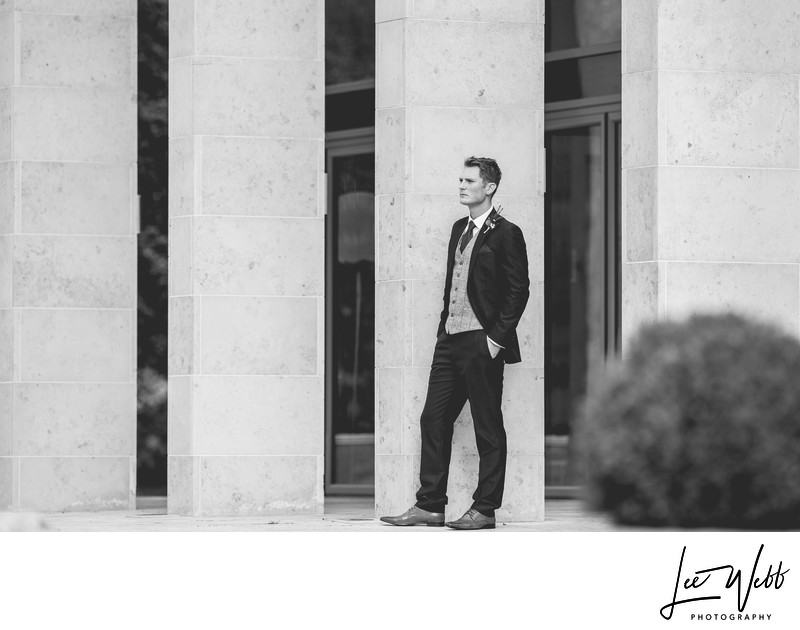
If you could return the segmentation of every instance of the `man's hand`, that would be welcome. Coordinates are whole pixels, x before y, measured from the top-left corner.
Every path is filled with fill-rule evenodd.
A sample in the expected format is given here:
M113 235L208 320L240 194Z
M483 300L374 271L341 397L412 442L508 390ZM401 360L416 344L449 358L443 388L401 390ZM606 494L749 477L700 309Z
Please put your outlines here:
M501 348L502 347L496 344L487 336L487 343L490 354L493 360L497 356Z

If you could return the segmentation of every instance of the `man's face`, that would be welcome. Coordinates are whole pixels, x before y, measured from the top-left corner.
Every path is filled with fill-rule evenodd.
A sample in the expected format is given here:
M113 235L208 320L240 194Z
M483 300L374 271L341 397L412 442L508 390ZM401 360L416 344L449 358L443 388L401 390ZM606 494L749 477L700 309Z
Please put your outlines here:
M459 180L460 202L461 204L470 206L477 205L483 202L496 187L494 183L487 183L480 177L480 169L476 166L472 166L464 168Z

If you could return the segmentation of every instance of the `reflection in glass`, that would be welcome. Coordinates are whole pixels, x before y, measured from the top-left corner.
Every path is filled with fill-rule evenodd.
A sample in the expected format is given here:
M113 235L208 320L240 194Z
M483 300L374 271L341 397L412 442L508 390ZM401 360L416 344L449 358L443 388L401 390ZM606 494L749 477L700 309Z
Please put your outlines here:
M326 85L332 85L375 78L375 17L373 0L325 0L325 18L326 22L325 37L325 75Z
M590 383L603 368L605 339L605 261L605 197L602 129L599 124L546 132L548 182L545 200L546 233L545 270L545 369L547 374L545 401L545 429L550 457L546 457L546 484L553 486L575 485L575 471L570 469L569 436L574 417Z
M549 52L621 41L621 0L546 0L545 11L545 52Z
M619 95L621 91L621 57L620 52L602 55L547 62L547 69L545 75L545 102L552 102L610 95Z
M333 238L332 337L333 369L336 376L332 394L333 457L334 461L332 482L338 484L374 484L374 194L374 152L333 158L331 171L333 202L328 218L333 222Z

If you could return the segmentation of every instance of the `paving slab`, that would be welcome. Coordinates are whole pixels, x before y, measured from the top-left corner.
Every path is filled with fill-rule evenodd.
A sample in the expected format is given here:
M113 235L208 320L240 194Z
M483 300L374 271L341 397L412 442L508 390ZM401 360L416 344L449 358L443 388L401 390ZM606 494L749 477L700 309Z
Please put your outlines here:
M42 514L0 513L0 531L105 532L244 532L270 531L293 532L381 532L397 534L403 532L451 535L454 530L447 528L410 527L396 527L381 522L375 513L373 497L346 498L336 497L326 500L325 511L322 515L295 514L252 516L196 517L167 515L166 497L142 497L137 502L137 510L92 512L69 512ZM545 520L541 522L498 522L496 531L519 532L598 532L619 530L607 516L588 511L581 500L547 500L545 506ZM481 534L488 535L493 530L483 530Z

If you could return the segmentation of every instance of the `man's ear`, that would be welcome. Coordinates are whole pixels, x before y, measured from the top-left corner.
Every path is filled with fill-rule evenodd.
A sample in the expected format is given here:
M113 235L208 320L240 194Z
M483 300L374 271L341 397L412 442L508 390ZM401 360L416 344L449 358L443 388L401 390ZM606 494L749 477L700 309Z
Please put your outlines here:
M486 190L488 195L492 195L496 189L498 184L491 182L490 181L487 185Z

